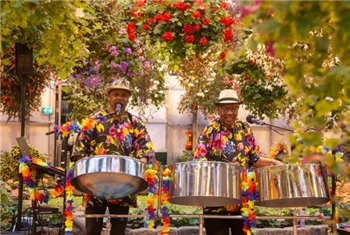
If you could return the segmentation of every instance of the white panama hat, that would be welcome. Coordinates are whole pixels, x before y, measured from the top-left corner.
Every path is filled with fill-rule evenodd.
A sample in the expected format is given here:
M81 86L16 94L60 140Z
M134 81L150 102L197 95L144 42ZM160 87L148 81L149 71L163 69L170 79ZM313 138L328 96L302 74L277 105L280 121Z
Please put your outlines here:
M225 89L220 92L219 99L216 103L216 105L225 104L240 104L242 103L238 98L236 91L232 89Z
M114 80L105 90L108 96L110 92L115 89L120 89L128 91L130 94L131 97L134 93L134 90L131 89L129 83L126 79L118 79L118 78Z

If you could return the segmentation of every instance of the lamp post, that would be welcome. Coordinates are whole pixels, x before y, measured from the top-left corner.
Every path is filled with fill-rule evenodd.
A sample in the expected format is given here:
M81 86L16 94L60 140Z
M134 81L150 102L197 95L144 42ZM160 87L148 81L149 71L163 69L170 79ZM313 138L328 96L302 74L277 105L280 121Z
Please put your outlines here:
M16 43L15 48L16 73L21 79L21 137L25 137L25 130L26 102L25 104L26 98L26 78L34 74L33 65L33 49L24 44ZM22 208L23 186L23 179L21 174L19 171L19 184L18 207L18 211L16 227L17 231L22 229Z

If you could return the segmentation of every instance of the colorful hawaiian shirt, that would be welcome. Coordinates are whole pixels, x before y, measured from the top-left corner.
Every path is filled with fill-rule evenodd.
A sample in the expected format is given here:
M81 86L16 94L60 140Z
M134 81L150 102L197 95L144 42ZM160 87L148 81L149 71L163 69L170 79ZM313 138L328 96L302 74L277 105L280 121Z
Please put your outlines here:
M127 156L139 159L143 157L147 157L154 152L153 146L151 140L144 123L138 118L127 112L120 120L116 120L105 111L99 111L81 122L83 131L78 135L74 148L73 153L74 156L81 156L86 157L98 155L118 155ZM108 201L112 203L119 203L136 206L136 195L130 195L124 198Z
M243 167L251 167L254 163L258 161L259 157L258 155L260 151L259 147L257 144L251 128L248 124L236 119L235 128L226 128L221 122L219 118L217 118L207 124L204 128L199 138L195 153L194 158L199 160L206 159L210 161L220 161L238 163Z
M235 128L226 128L221 122L219 118L218 118L206 124L199 138L195 153L194 158L200 160L221 161L240 164L240 166L245 168L250 167L259 160L259 155L260 150L257 144L251 128L248 124L236 119ZM235 215L240 214L240 205L226 205L228 206L216 207L204 207L204 214L228 214Z

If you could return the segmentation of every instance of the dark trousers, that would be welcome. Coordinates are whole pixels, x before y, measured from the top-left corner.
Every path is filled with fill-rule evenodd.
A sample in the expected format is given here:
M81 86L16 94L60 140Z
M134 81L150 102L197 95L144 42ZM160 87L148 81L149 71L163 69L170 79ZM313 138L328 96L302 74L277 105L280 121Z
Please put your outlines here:
M229 219L209 218L204 218L204 226L206 230L206 234L209 235L229 235L229 229L231 229L231 234L234 235L246 235L243 231L243 219ZM221 211L220 213L216 213L209 211L204 210L204 214L219 215L241 215L241 213L239 209L238 211L231 213ZM212 209L216 209L218 208L214 208Z
M129 212L129 207L127 206L121 206L117 204L113 204L106 202L108 201L103 200L103 203L94 206L90 204L88 204L86 209L85 212L87 214L103 214L106 212L107 206L109 210L109 214L128 214ZM86 218L86 235L100 235L102 230L103 224L103 218ZM127 218L111 218L110 221L112 226L110 234L113 235L124 235L125 233L127 222Z

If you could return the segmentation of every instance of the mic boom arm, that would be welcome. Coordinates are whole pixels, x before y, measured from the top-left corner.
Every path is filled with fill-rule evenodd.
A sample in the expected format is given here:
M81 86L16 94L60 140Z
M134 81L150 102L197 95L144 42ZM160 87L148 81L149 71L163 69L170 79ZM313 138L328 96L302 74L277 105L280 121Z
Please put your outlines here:
M248 115L246 118L246 120L248 123L261 125L265 125L271 127L277 128L288 131L293 132L294 132L294 130L287 128L282 127L270 124L268 124L262 121L257 119L253 116L252 115Z

